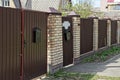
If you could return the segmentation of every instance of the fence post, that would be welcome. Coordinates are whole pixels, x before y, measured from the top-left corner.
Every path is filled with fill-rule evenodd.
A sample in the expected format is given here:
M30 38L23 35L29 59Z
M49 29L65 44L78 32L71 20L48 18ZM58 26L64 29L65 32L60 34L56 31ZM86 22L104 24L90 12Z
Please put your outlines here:
M107 46L110 47L111 45L111 20L109 18L107 21Z
M120 20L118 20L117 23L117 44L120 44Z
M48 72L52 74L63 67L63 49L62 34L62 18L61 13L57 14L53 13L55 14L50 13L48 16L48 20L47 29L48 27L47 32L47 40L48 38L47 43L47 52L48 56L47 54L48 58L48 64L47 62L48 66Z
M72 18L73 24L72 22L73 26L73 52L74 56L73 54L74 58L73 56L74 60L74 64L80 63L79 62L80 56L80 16L76 15L75 14Z
M120 44L120 20L117 20L117 44Z
M94 51L98 50L98 18L94 18L93 21L93 49Z

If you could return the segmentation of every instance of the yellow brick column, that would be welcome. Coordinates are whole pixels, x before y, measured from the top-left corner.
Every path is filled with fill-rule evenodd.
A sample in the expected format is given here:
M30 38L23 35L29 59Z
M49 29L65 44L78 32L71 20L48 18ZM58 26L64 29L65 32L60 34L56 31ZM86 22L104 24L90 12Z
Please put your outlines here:
M111 20L109 18L107 21L107 46L110 47L111 45Z
M93 49L94 51L98 50L98 18L94 18L93 21Z
M47 42L47 52L48 56L47 54L48 58L48 71L49 73L53 73L62 68L63 66L63 49L62 34L62 18L61 14L49 14L48 18L48 22L47 27L48 28L47 31L47 36L48 34L47 39L48 39Z
M120 44L120 20L118 20L117 23L117 44Z
M79 61L80 57L80 16L78 15L75 16L75 14L72 18L73 32L73 52L74 60L74 64L75 64L79 63L80 59Z

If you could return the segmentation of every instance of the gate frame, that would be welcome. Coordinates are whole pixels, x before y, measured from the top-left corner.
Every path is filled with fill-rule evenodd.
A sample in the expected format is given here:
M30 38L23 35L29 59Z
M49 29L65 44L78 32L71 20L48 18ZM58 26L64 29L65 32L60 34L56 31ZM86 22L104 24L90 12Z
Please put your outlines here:
M21 51L20 56L21 60L20 61L20 68L21 66L20 71L20 80L23 80L24 78L24 11L22 7L21 10Z
M63 40L63 65L64 67L74 64L74 56L73 52L74 54L73 50L74 52L73 47L73 27L72 16L66 15L68 16L62 17L62 20L63 22L62 21L62 25L63 23L64 22L63 19L64 18L68 20L64 20L66 21L69 21L70 22L71 34L72 45L71 43L72 47L71 45L72 48L72 52L71 54L72 56L71 55L72 60L71 58L72 62L70 62L66 64L65 65L64 61L66 61L64 58L64 54L67 54L65 53L64 52L64 43L65 39L64 41L64 35L61 37L63 37L62 41ZM63 29L63 26L62 27ZM63 35L63 32L62 33Z
M69 65L68 66L72 65L77 64L80 62L80 15L78 15L73 11L69 13L66 17L71 17L72 21L73 35L73 63Z
M21 47L20 60L20 80L23 80L24 78L24 9L20 0L19 0L21 13Z

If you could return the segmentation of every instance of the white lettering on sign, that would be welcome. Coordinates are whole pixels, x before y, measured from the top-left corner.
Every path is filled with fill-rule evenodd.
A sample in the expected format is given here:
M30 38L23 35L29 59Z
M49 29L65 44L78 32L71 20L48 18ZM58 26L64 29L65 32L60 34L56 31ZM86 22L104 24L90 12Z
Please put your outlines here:
M70 22L68 21L64 21L63 23L63 27L66 29L68 29L70 26Z

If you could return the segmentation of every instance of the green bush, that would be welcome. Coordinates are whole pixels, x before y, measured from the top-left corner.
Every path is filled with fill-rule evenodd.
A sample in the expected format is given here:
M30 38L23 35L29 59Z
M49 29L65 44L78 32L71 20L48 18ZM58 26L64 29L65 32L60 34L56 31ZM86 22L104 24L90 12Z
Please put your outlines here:
M90 62L97 62L104 61L110 57L119 53L120 51L120 47L110 47L110 48L101 52L97 53L95 53L95 54L88 57L82 60L83 63Z

